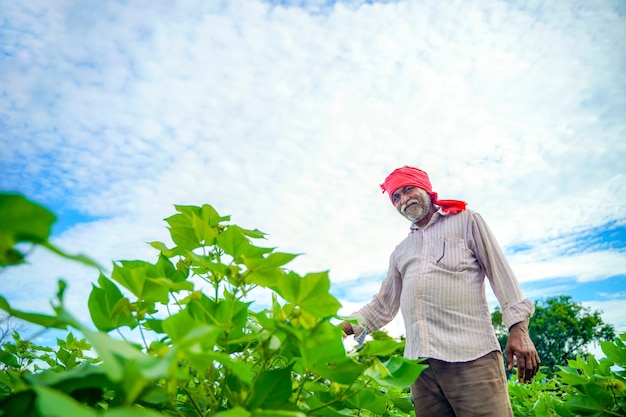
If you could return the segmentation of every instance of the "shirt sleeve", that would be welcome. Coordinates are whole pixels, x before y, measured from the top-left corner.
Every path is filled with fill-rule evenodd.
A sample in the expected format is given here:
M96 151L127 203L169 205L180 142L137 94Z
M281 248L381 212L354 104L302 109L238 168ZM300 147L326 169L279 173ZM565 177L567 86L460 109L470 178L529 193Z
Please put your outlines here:
M470 237L469 242L472 249L486 276L503 312L503 322L509 330L513 325L526 319L533 315L535 308L532 301L524 297L518 282L501 248L487 224L479 214L472 212L469 230Z
M401 275L391 254L389 265L387 274L378 292L369 303L351 315L359 318L359 326L354 326L353 329L356 337L360 336L363 331L370 333L379 329L394 319L399 310L402 287L402 280Z

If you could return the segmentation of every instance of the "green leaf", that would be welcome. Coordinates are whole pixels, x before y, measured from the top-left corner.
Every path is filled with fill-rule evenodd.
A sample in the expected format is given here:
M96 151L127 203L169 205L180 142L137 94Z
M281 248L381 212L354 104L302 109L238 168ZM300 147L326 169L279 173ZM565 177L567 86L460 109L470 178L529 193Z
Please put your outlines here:
M246 254L247 250L251 245L249 240L243 232L241 228L235 225L231 225L224 231L217 236L216 242L218 246L220 246L226 254L230 255L235 259L239 259L241 255Z
M602 386L597 383L588 383L581 387L581 391L594 400L598 404L603 408L610 409L614 402L613 394L606 388L607 383L610 382L608 378L597 377L596 380L601 383L603 380L604 382Z
M154 274L158 277L164 277L170 280L175 283L179 283L184 282L187 278L187 276L183 275L180 270L177 269L167 257L161 254L158 259L157 264L156 262Z
M252 414L247 410L241 407L235 407L235 408L225 411L216 412L215 417L251 417Z
M126 341L115 340L105 333L99 332L93 332L87 329L82 329L83 333L93 346L102 361L101 368L112 382L121 383L124 394L124 400L127 405L131 404L152 384L159 379L168 377L171 369L175 369L178 362L175 350L171 350L161 357L146 355Z
M409 414L413 412L414 410L413 402L411 396L402 396L404 397L400 397L392 398L391 400L395 407L397 408L404 413Z
M247 281L250 283L265 287L271 287L279 284L279 280L283 278L284 273L281 269L282 266L292 261L298 255L285 253L277 253L279 252L271 254L265 258L251 258L243 257L244 263L248 269L247 274Z
M144 261L121 261L119 265L115 263L111 276L111 278L132 292L132 294L141 299L144 292L144 288L147 277L147 273L149 266L151 265ZM167 297L165 297L165 301L167 302Z
M420 360L412 360L397 356L393 356L383 364L385 370L384 374L378 367L371 368L366 371L366 373L383 387L396 388L403 388L412 384L417 378L423 370L427 368L427 365L420 364Z
M57 352L57 357L60 362L64 365L67 365L69 360L70 360L70 352L64 349L60 348Z
M575 369L569 367L557 366L561 370L557 372L563 382L569 385L575 386L576 385L585 384L590 380L584 376L579 374Z
M103 417L163 417L165 414L152 410L143 408L135 407L121 407L117 408L111 409L105 411L100 415Z
M71 396L82 403L92 405L100 401L104 390L119 391L119 384L114 383L108 379L101 367L87 363L83 363L79 367L62 372L44 372L27 375L23 378L32 385L45 386L62 392Z
M317 318L321 318L334 316L341 306L338 300L329 293L330 285L330 281L327 272L313 273L307 274L302 278L297 274L293 272L288 272L282 280L277 280L272 286L284 299L298 306L308 313Z
M326 384L324 380L320 381L316 380L313 381L309 381L304 383L303 388L304 390L316 393L324 392L325 393L330 391L330 387Z
M4 398L0 399L0 412L5 413L0 415L10 417L14 416L25 417L41 417L41 415L37 413L34 401L36 393L29 389L13 393Z
M67 259L79 262L84 264L95 268L101 271L103 270L102 266L100 265L94 260L85 255L81 254L69 254L56 246L49 242L42 242L41 245L56 254Z
M62 321L58 316L53 316L35 313L24 312L12 309L7 301L4 297L0 296L0 309L4 310L10 315L34 324L40 325L48 328L67 329L67 323Z
M364 364L357 363L347 356L342 340L342 334L340 329L327 322L321 322L312 329L304 329L300 330L291 328L290 329L298 338L300 342L298 346L300 353L300 357L296 364L302 367L302 372L312 371L321 376L335 382L342 384L349 384L353 382L365 371L366 367Z
M177 205L175 207L179 213L165 219L170 226L170 232L172 239L180 248L190 251L204 245L208 246L213 244L218 233L217 228L221 222L229 220L229 216L220 216L214 208L206 204L201 207Z
M250 403L249 408L278 408L288 401L291 395L292 387L291 368L284 368L282 369L274 369L262 372L258 377L254 385L254 395Z
M172 339L178 355L182 355L190 364L197 369L205 369L214 367L214 360L220 363L227 368L244 383L248 385L252 382L252 372L250 368L251 364L235 360L228 355L220 352L214 352L216 338L224 331L220 328L215 326L208 326L193 319L185 309L163 321L163 327Z
M187 305L186 309L193 318L199 322L215 326L219 326L223 331L228 333L229 338L237 338L242 336L246 330L246 326L250 302L245 303L240 301L229 292L225 291L225 298L220 299L216 302L200 292L193 293L188 298L184 300Z
M150 246L158 250L165 256L169 258L173 257L177 255L183 255L184 251L176 247L171 249L167 247L164 243L157 241L152 241L154 242L149 242Z
M99 413L94 410L83 405L70 396L49 387L41 386L35 386L32 390L36 393L35 404L38 411L37 417L162 417L161 413L152 410L129 406L112 408ZM34 414L21 414L8 414L11 415L29 417L35 417Z
M10 353L5 351L1 346L0 348L0 362L1 362L10 367L16 369L20 367L20 365L17 360L16 356Z
M237 263L241 262L243 256L250 258L262 258L264 254L272 252L274 248L264 248L253 245L247 237L261 237L265 236L261 232L257 232L244 229L236 225L229 225L224 231L220 233L216 240L216 244L227 254L233 257L233 258Z
M602 350L609 360L611 360L615 364L622 366L626 365L626 348L622 342L620 347L617 342L605 341L600 343Z
M187 310L182 310L162 321L162 329L169 335L173 344L188 344L202 341L207 348L212 349L216 339L221 330L214 326L208 326L201 322L194 319Z
M32 388L36 394L36 406L41 416L50 417L97 417L98 415L95 411L77 402L71 397L60 392L44 386L35 386Z
M581 395L577 395L572 397L569 397L566 403L567 408L577 414L584 415L595 415L598 413L606 411L605 407L596 402L594 398L587 396Z
M225 367L244 384L248 385L252 385L253 374L251 368L254 364L253 362L249 363L233 360L229 355L219 352L204 351L200 352L189 350L185 351L185 358L187 358L191 364L200 369L205 369L211 366L213 361L216 361L220 363Z
M171 226L169 229L171 238L178 248L187 251L191 251L201 246L197 238L193 228L190 224L189 226ZM178 217L185 217L181 215L176 215L165 220L173 220Z
M304 413L299 411L283 410L270 410L257 409L252 412L252 417L307 417Z
M86 331L85 335L93 346L96 351L103 362L102 368L110 379L115 382L121 381L124 374L124 368L125 362L140 359L143 354L126 342L115 340L111 338L105 333Z
M359 351L359 355L386 356L394 354L403 344L397 341L392 339L393 340L375 340L367 342Z
M131 291L139 300L147 302L159 302L164 304L168 304L170 291L177 291L185 289L189 290L193 290L193 284L187 281L177 282L162 276L165 266L162 264L160 268L147 262L135 260L133 261L122 261L118 264L114 264L114 268L112 273L111 278Z
M344 402L337 403L333 401L334 397L325 397L324 401L317 395L303 399L308 409L314 409L318 411L311 415L327 417L353 417L363 410L354 410L356 413L352 410L348 408L338 409L338 408L346 406ZM389 417L397 417L390 414ZM368 414L362 413L364 415ZM408 416L400 416L404 417Z
M40 244L48 240L50 233L52 224L56 221L56 216L47 209L40 205L29 200L20 194L0 193L0 238L0 242L7 243L11 246L16 243L23 242L28 242ZM6 247L0 247L0 254L5 253Z
M327 358L331 360L320 361L313 366L312 370L321 376L331 381L346 385L353 383L366 369L366 365L355 362L349 358L342 358L335 361L333 358Z
M192 213L199 217L211 227L216 227L221 223L230 220L230 216L220 216L216 210L212 206L207 204L203 204L199 209L197 206L176 206L177 210L178 210L184 213L190 214Z
M261 239L265 238L266 234L263 232L257 229L252 229L254 230L248 229L241 229L244 234L249 237L257 239Z
M379 392L375 392L371 390L359 390L357 394L350 398L348 402L358 409L365 409L370 411L376 414L384 414L387 408L387 399L383 394Z
M153 331L157 333L166 333L163 329L163 320L159 319L147 319L142 322L143 329L144 328Z
M168 364L160 365L161 358L148 356L126 341L112 339L108 334L100 332L94 332L87 329L82 329L82 332L93 346L102 361L102 368L109 378L115 382L121 381L124 377L125 371L133 367L137 367L145 378L150 379L166 376Z
M192 226L196 240L205 246L210 246L214 244L219 232L217 226L212 226L202 219L194 214L192 217Z
M52 225L56 221L56 217L48 210L42 206L27 199L23 196L19 194L9 193L0 193L0 267L4 266L20 264L24 261L24 254L15 248L16 243L25 242L36 244L42 244L48 240Z
M137 324L137 320L131 315L131 306L129 300L124 297L121 292L115 284L105 276L101 274L98 280L100 287L93 285L88 301L88 305L91 317L94 324L100 331L109 331L124 326L128 326L134 328Z

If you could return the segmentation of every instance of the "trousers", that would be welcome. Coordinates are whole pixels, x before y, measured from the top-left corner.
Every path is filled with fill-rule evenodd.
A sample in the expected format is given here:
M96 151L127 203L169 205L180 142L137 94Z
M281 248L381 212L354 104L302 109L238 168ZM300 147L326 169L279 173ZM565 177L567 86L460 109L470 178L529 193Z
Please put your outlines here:
M468 362L452 363L434 359L429 359L424 362L429 365L411 386L411 393L414 403L416 417L513 417L508 391L508 387L501 353L496 350L482 357Z

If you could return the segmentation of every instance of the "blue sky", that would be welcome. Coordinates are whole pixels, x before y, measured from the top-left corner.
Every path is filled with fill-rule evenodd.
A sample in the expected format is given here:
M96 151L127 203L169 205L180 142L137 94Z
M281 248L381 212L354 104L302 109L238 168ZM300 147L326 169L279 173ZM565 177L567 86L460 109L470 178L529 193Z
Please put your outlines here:
M238 224L268 232L268 244L286 252L303 253L291 266L300 273L327 270L346 314L366 303L380 286L392 248L408 233L408 222L397 214L378 186L392 169L407 164L426 169L440 198L462 199L485 218L502 245L527 296L532 299L565 294L604 314L605 320L626 332L626 47L626 9L621 1L383 1L148 1L87 3L72 1L0 1L0 189L18 191L52 208L60 217L52 238L63 249L87 253L106 266L119 259L153 259L154 251L144 242L168 239L163 219L173 213L173 204L210 204ZM69 281L68 304L78 315L85 314L85 300L98 274L35 250L28 266L2 271L2 294L21 309L47 310L60 276ZM398 319L389 325L390 332L403 332Z

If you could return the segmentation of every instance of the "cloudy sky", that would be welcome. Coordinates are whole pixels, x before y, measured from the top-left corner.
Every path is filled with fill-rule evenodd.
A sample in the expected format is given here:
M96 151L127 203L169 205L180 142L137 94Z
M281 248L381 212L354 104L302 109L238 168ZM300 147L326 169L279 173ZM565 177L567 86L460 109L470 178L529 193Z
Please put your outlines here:
M148 241L169 241L163 218L174 213L173 204L210 204L237 224L269 233L267 246L302 254L290 267L301 273L330 270L333 293L342 301L346 315L369 300L384 277L390 252L407 235L409 223L397 213L378 186L392 169L407 164L426 169L440 198L463 199L486 219L505 250L526 295L532 299L565 294L604 314L604 320L626 332L626 46L626 5L621 0L567 1L370 1L350 0L116 1L98 2L33 0L26 2L0 0L0 190L18 191L56 211L60 219L54 229L54 241L69 252L83 252L109 267L115 259L155 259ZM85 314L86 298L98 273L54 258L39 249L30 256L31 265L2 270L2 294L19 308L46 311L59 277L69 281L68 306L77 314ZM403 332L398 319L388 327L393 332Z

